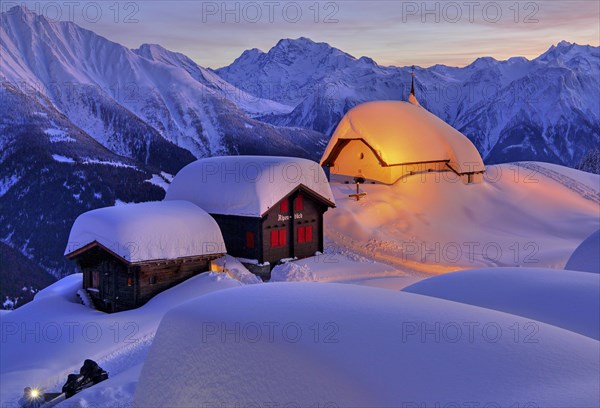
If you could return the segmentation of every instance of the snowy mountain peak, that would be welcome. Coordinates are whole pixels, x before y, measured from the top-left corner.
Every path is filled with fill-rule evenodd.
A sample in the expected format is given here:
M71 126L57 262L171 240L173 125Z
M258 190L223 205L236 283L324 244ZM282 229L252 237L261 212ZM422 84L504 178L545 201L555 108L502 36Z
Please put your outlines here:
M177 52L171 51L157 44L146 44L141 45L138 49L131 49L134 53L142 57L150 60L155 61L166 63L170 65L179 66L181 62L195 64L193 61L183 54Z
M25 5L18 5L13 7L12 7L6 11L1 13L3 15L10 16L8 15L13 15L25 17L30 18L35 18L37 15Z
M19 26L31 27L35 24L35 20L38 19L46 20L43 16L39 16L25 6L15 6L6 11L0 13L0 19L1 23L0 30L2 32L20 32Z
M499 61L492 57L488 56L484 57L480 57L467 66L467 68L474 69L480 69L488 67L491 67L498 63L498 62Z
M273 48L277 48L298 47L302 47L313 46L319 44L326 44L324 43L317 43L310 39L306 37L300 37L296 39L287 38L279 40Z
M512 57L505 61L507 62L511 64L513 64L526 63L530 61L526 58L521 56L515 56L517 57Z
M160 45L158 44L143 43L145 44L140 45L140 47L136 49L131 49L139 55L145 54L152 55L167 53L173 53Z
M276 58L281 55L285 55L289 60L309 58L314 59L323 58L329 56L343 56L354 60L355 58L348 54L324 42L317 42L305 37L300 37L296 39L282 39L273 47L269 51L267 55Z
M218 75L238 87L257 96L296 106L309 95L296 91L311 83L316 83L340 71L353 68L357 63L361 70L372 70L376 66L372 60L365 58L358 60L354 57L324 42L317 42L305 37L294 39L282 39L266 53L256 50L250 50L246 51L230 65L217 70Z
M567 42L569 41L562 40L555 46L559 48L564 47L569 47L573 45L577 45L575 43Z
M581 45L565 41L561 41L557 45L553 45L544 53L533 61L550 62L554 62L561 64L566 62L574 58L583 58L589 61L596 60L595 63L599 63L597 61L600 57L600 48L587 45Z
M42 14L38 14L24 5L18 5L0 13L0 18L2 22L2 31L11 32L15 33L17 35L27 29L31 30L35 27L43 27L47 30L60 26L69 27L69 30L78 29L88 32L70 21L61 21L46 17ZM55 30L57 35L60 30L59 30Z
M251 48L253 49L245 50L236 60L236 61L240 60L249 59L255 59L260 56L265 54L266 53L257 48Z
M359 58L358 61L364 63L371 65L378 65L372 58L365 56L363 56Z

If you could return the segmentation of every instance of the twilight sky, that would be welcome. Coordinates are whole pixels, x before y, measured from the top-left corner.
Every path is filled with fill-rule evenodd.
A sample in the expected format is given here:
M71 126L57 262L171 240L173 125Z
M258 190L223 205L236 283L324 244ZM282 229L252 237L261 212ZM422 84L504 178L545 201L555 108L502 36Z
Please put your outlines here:
M439 63L449 65L464 66L480 56L491 56L501 60L516 55L533 58L561 40L598 46L600 41L600 2L596 0L560 1L556 0L530 1L403 1L399 0L381 1L315 1L260 0L256 1L90 1L61 0L57 1L2 1L2 12L17 4L24 4L32 10L51 19L69 20L133 49L144 43L156 43L189 56L201 65L215 68L229 64L246 49L255 48L267 51L281 38L308 37L315 41L326 42L357 57L366 55L383 65L412 65L429 66Z

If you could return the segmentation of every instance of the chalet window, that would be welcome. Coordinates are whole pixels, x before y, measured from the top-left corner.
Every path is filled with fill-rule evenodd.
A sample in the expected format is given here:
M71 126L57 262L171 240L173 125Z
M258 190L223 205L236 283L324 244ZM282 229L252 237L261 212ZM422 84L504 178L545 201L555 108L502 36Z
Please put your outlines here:
M91 287L97 289L99 289L100 276L100 272L96 270L95 270L93 271L92 272L92 278Z
M275 248L285 246L287 243L287 230L283 229L279 229L281 230L272 230L271 233L271 247Z
M246 234L246 248L251 249L255 248L255 233L250 231L247 231Z
M294 201L294 207L295 211L302 211L303 209L303 197L300 195L296 197Z
M305 241L305 227L300 227L298 228L297 239L298 243L304 243Z
M154 285L152 284L156 284L156 276L150 276L149 280L149 284Z
M313 227L311 226L306 226L305 229L305 241L308 242L312 242L313 238Z
M303 226L298 228L298 235L297 239L298 243L312 242L313 238L313 227L311 226Z
M132 285L133 287L133 278L130 274L127 278L127 286L131 287Z
M280 213L288 213L289 211L289 203L287 198L281 202L280 205Z

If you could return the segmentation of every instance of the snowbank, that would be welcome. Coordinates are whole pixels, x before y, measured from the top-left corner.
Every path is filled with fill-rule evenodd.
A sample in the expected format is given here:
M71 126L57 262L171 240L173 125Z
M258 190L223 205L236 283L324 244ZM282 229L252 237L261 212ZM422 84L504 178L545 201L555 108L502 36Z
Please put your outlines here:
M216 267L218 272L224 272L234 279L238 280L244 284L251 284L262 283L262 280L251 272L236 258L230 255L224 255L224 256L213 261L212 264Z
M35 301L49 298L60 298L72 302L78 302L76 291L82 288L82 273L74 273L63 278L51 285L41 290L33 296Z
M378 287L393 290L398 290L419 280L425 278L412 276L389 265L367 259L335 247L329 246L326 253L303 259L275 266L272 271L270 282L303 282L344 283Z
M270 282L313 282L317 280L308 265L304 263L289 262L275 266L271 274Z
M202 159L187 165L176 175L167 191L165 200L184 200L192 202L212 214L251 216L257 217L262 215L270 208L301 185L306 187L333 203L334 199L325 174L319 164L306 159L281 157L245 156L226 156Z
M69 254L95 241L101 244L126 260L132 262L177 258L222 253L226 252L224 241L216 221L202 209L191 203L182 201L172 201L168 202L152 202L122 205L93 210L80 215L73 224L65 254Z
M585 239L575 250L566 263L565 269L569 270L591 272L600 274L600 230L598 230Z
M0 405L9 406L18 400L25 386L37 386L49 392L59 391L68 374L78 369L87 357L98 362L115 380L89 390L86 395L99 406L114 406L126 404L125 393L131 399L138 371L132 376L125 372L131 368L142 363L145 358L155 332L164 314L174 307L211 292L241 286L240 282L230 278L225 274L203 273L159 294L142 307L133 310L111 314L103 313L86 307L77 301L76 292L82 285L82 274L70 275L39 292L33 301L9 313L2 314L2 337L0 347ZM123 372L124 378L117 379Z
M274 283L244 287L211 294L172 310L164 317L143 367L135 398L135 405L146 407L178 406L248 406L266 401L281 406L388 407L409 406L477 406L484 406L493 401L498 406L512 406L517 401L545 407L596 407L599 401L600 355L597 341L542 323L533 323L537 329L535 335L521 333L515 338L511 328L531 325L531 320L486 309L414 294L340 284Z
M403 291L474 305L517 315L554 325L596 339L600 339L600 276L587 273L547 269L531 268L492 268L461 271L438 276L421 281L403 289Z
M331 187L336 199L337 208L324 214L325 236L336 245L372 259L395 266L431 273L447 272L467 268L502 266L550 267L562 269L574 249L590 234L600 228L597 204L579 192L600 185L600 177L596 175L585 175L560 166L553 166L553 170L566 174L569 181L555 179L535 171L511 164L488 166L484 183L465 185L458 181L452 173L429 173L411 176L393 185L365 184L360 189L368 194L365 199L358 202L347 197L355 192L355 188L332 176Z
M323 155L322 163L327 162L339 141L361 139L371 146L386 164L412 163L448 160L450 165L459 173L484 171L485 167L478 151L468 138L425 109L408 102L396 101L375 101L361 104L350 110L342 119L335 131Z

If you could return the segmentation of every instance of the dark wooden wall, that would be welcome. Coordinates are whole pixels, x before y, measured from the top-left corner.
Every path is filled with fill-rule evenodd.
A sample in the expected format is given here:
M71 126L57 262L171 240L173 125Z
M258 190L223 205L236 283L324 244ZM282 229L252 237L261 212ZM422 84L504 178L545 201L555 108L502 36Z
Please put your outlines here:
M125 285L125 288L118 286L117 276L126 276L127 272L127 265L125 262L99 247L93 247L78 256L76 260L83 273L83 289L87 289L92 287L92 275L94 271L98 271L99 284L98 291L92 290L88 292L97 309L110 312L120 309L121 307L128 308L134 307L134 289Z
M136 278L136 289L137 294L136 307L140 306L144 304L157 294L182 282L195 275L209 270L209 261L219 256L206 256L168 261L164 261L144 263L129 266ZM126 276L125 278L125 287L126 285Z
M327 210L327 206L307 194L295 191L274 205L262 218L227 215L211 214L218 224L223 235L228 254L237 257L257 260L261 263L269 261L273 266L282 259L294 257L302 258L312 256L317 251L323 251L323 213ZM271 230L286 230L286 245L277 247L271 245ZM313 226L313 241L304 243L298 243L298 227ZM246 232L253 232L255 236L255 248L251 249L246 247ZM303 209L297 212L294 207L294 201L298 194L302 194L303 200ZM281 201L288 201L288 212L281 212Z
M306 258L314 255L316 251L322 250L320 243L321 241L321 227L322 213L326 210L322 204L308 198L309 197L304 197L304 209L301 213L303 218L294 219L294 225L293 256L300 258ZM298 243L298 227L312 226L313 232L312 242Z
M277 263L280 259L294 257L303 258L313 256L316 251L322 250L323 244L323 230L322 226L323 214L327 209L325 205L317 201L310 196L302 193L295 192L284 199L288 201L288 214L281 213L279 203L271 208L267 213L263 219L263 259L272 263ZM287 229L287 245L283 247L272 248L270 238L272 229ZM312 242L298 243L298 227L313 226L313 238ZM296 211L294 207L294 201L298 194L302 194L303 200L303 210ZM287 221L281 221L280 216L289 217Z
M227 253L233 256L250 259L255 259L262 263L262 250L261 243L263 239L261 228L261 218L257 217L251 217L211 214L216 221L220 228L225 242ZM255 234L254 238L255 246L251 249L246 247L246 232L251 232Z
M99 275L99 284L98 291L88 290L96 308L106 312L117 312L135 308L144 304L157 294L178 284L197 274L208 271L210 261L224 255L220 254L160 261L154 261L142 263L129 264L99 247L94 247L80 255L76 259L83 273L83 289L92 288L92 274L97 270Z
M270 209L265 215L262 220L262 254L263 262L269 261L273 266L281 259L292 257L289 243L292 238L293 212L293 198L296 195L291 195L281 200ZM287 245L280 247L272 247L271 242L271 230L286 230ZM288 201L288 210L285 214L280 211L280 205L282 201ZM280 217L291 217L286 220L281 220Z

